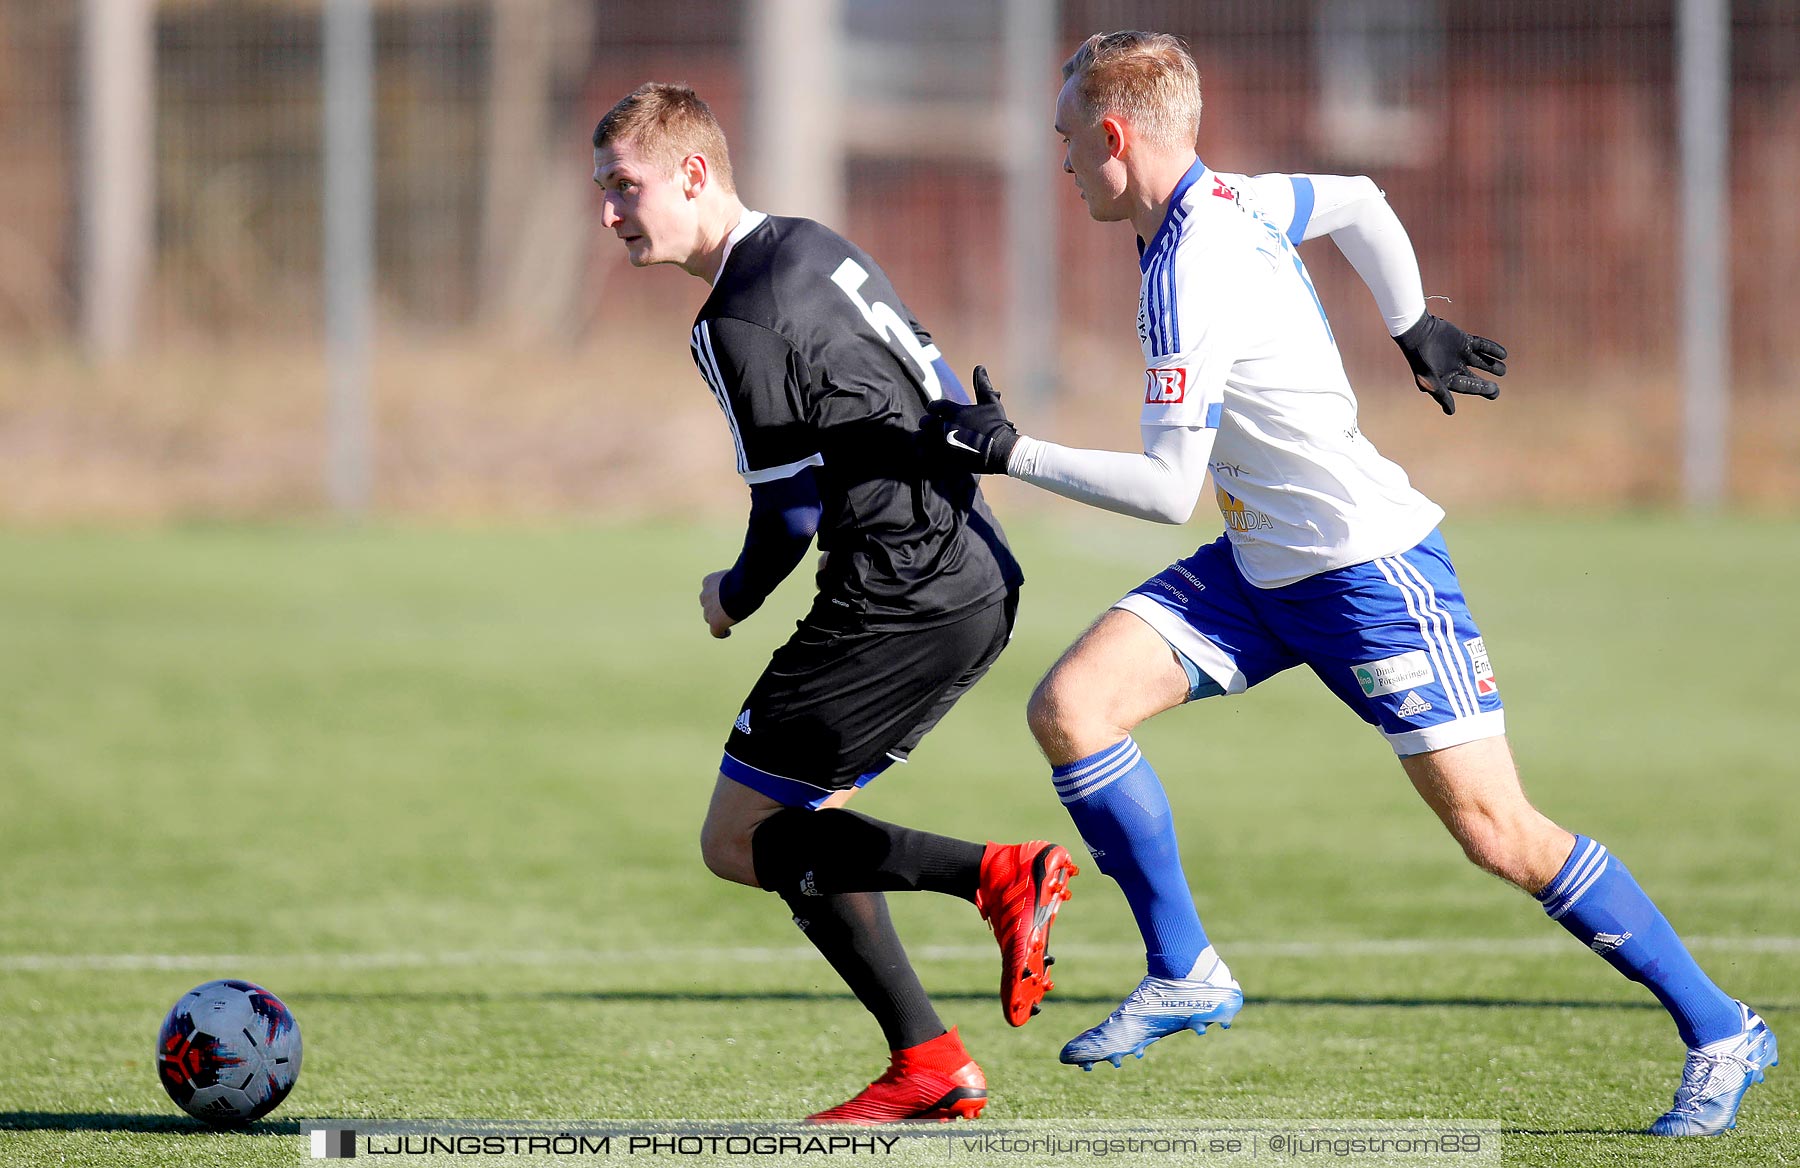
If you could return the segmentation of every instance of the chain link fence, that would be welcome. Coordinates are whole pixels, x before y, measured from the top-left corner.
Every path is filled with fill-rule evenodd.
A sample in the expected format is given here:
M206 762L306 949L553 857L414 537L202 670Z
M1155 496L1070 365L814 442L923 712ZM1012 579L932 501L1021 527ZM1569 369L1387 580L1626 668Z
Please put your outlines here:
M1056 187L1055 386L1033 387L1027 429L1135 442L1135 267L1128 228L1090 223L1064 180L1050 118L1060 59L1089 31L1162 28L1189 40L1205 79L1200 154L1220 170L1367 173L1383 187L1412 234L1433 302L1460 324L1503 340L1516 356L1501 399L1443 419L1414 391L1365 291L1328 243L1306 249L1375 438L1440 498L1491 503L1613 506L1678 498L1680 235L1676 4L1633 0L1064 0L1057 53L1043 61L1043 181ZM688 80L726 124L752 205L759 187L749 4L707 0L380 0L376 2L376 507L422 513L665 510L733 500L723 431L688 363L684 334L704 288L674 270L632 271L599 225L586 138L601 111L641 80ZM118 0L148 6L152 145L143 285L124 354L97 359L83 340L94 198L114 177L84 153L84 114L103 79L84 63L84 20L106 17L108 0L0 0L0 517L22 520L98 515L281 514L323 506L321 0ZM1002 98L1003 0L840 0L835 41L842 113L842 222L834 223L879 259L956 364L1005 365L1007 185L986 126ZM1800 331L1791 326L1800 259L1800 8L1789 0L1740 0L1732 6L1729 202L1734 499L1781 505L1800 499Z

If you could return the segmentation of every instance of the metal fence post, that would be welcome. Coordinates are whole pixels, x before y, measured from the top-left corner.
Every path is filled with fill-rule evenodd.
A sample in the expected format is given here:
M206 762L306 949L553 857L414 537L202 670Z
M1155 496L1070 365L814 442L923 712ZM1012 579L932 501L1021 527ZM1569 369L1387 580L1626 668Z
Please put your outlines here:
M136 339L141 291L149 270L154 216L154 0L83 0L80 17L81 63L81 177L79 187L84 225L80 247L80 295L82 334L88 352L101 358L114 357L128 350Z
M369 384L374 266L374 29L370 0L326 0L323 17L324 156L324 269L326 348L329 387L327 475L330 498L339 511L358 514L367 508L371 494L373 442Z
M1728 486L1730 431L1730 208L1729 175L1730 13L1728 0L1683 0L1680 6L1679 65L1680 142L1682 179L1682 364L1684 391L1683 493L1689 508L1711 509L1723 502Z

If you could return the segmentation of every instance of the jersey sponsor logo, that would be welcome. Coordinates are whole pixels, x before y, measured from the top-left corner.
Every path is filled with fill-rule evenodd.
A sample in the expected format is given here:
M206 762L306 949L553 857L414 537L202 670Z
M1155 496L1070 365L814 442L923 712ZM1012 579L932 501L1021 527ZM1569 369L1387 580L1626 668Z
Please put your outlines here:
M1176 404L1185 401L1186 379L1186 369L1178 368L1153 368L1146 370L1147 383L1145 404Z
M1468 653L1473 669L1473 675L1476 681L1478 695L1483 696L1497 694L1497 684L1485 648L1483 638L1476 637L1462 642Z
M1415 691L1409 691L1405 699L1396 711L1397 716L1410 719L1430 711L1433 707Z
M1207 585L1196 575L1180 563L1172 564L1170 569L1181 576L1194 586L1196 590L1204 591Z
M1216 494L1222 517L1229 530L1245 533L1261 529L1273 529L1273 524L1267 516L1247 506L1244 502L1221 487L1216 487Z
M1169 594L1180 604L1186 605L1190 602L1188 596L1173 584L1159 578L1149 581L1153 585L1162 589Z
M1435 677L1429 658L1423 649L1353 666L1353 673L1365 696L1376 697L1414 687L1431 684Z

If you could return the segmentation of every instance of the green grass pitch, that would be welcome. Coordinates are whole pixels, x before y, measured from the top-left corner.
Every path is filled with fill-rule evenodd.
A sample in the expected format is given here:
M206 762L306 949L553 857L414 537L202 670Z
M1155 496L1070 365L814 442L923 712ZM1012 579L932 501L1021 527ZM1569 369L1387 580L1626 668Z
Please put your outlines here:
M727 642L707 638L694 599L702 573L729 562L737 533L719 526L517 530L236 528L0 534L0 1164L294 1164L306 1119L788 1120L844 1098L884 1066L880 1035L767 895L715 882L698 862L697 827L736 703L807 598L798 578ZM1115 887L1088 867L1056 929L1058 987L1033 1025L1014 1032L999 1017L989 937L969 905L943 898L893 898L926 984L987 1070L994 1098L982 1125L1032 1119L1449 1118L1501 1120L1509 1164L1800 1163L1800 1068L1781 1067L1749 1095L1736 1134L1669 1145L1633 1135L1669 1101L1682 1051L1661 1009L1544 919L1533 903L1472 869L1412 793L1383 742L1301 673L1253 692L1165 715L1138 736L1168 785L1203 917L1250 999L1232 1031L1170 1038L1143 1061L1084 1074L1055 1062L1061 1042L1104 1015L1142 972L1130 917ZM1759 1008L1786 1042L1800 1044L1800 778L1793 760L1800 695L1800 526L1791 521L1525 518L1453 522L1445 528L1494 660L1527 787L1549 815L1606 842L1637 874L1722 985ZM1200 535L1093 517L1069 528L1020 523L1015 534L1031 580L1014 646L913 759L857 798L865 812L971 837L1075 839L1022 722L1030 685L1088 619ZM305 1073L283 1108L251 1134L204 1134L163 1097L150 1058L156 1024L181 991L216 975L263 981L291 1005L305 1034Z

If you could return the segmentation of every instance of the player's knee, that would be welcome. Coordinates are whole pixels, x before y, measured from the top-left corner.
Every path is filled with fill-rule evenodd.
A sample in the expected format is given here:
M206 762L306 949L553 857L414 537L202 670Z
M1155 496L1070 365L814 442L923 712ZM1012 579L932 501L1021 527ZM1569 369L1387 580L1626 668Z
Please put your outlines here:
M1039 683L1028 702L1027 720L1033 736L1044 751L1053 755L1063 752L1070 741L1082 736L1083 723L1092 720L1092 714L1077 698L1066 672L1060 669L1052 669Z
M1040 682L1027 706L1027 722L1042 751L1054 762L1072 760L1116 743L1133 728L1129 719L1123 716L1114 697L1093 673L1057 666Z
M1032 734L1040 746L1044 746L1047 739L1054 736L1057 725L1057 715L1051 689L1053 675L1047 674L1036 686L1028 701L1026 712L1027 722Z
M1506 853L1494 837L1480 831L1471 831L1460 836L1459 842L1468 861L1484 871L1501 878L1510 880Z
M1481 869L1519 887L1528 888L1535 882L1534 853L1529 825L1515 818L1473 813L1458 818L1454 833L1468 860Z
M702 827L700 843L703 862L710 872L721 879L754 887L758 887L748 833L737 829L735 825L720 825L709 821Z

